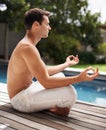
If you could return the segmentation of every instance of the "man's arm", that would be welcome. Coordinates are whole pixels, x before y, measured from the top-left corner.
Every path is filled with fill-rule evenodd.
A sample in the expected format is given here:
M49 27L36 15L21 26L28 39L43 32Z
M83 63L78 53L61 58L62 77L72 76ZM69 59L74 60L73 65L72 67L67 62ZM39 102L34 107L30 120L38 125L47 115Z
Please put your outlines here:
M41 59L38 51L33 45L29 46L24 49L22 56L23 54L23 58L27 65L33 77L34 77L46 88L56 88L64 86L68 86L69 85L77 82L86 81L86 80L89 81L95 78L95 76L96 78L98 74L98 70L96 71L95 72L92 68L88 68L84 71L78 75L77 76L65 77L57 77L49 76L48 70L47 69L44 63ZM90 70L93 70L94 73L92 75L88 75L87 72L88 71Z
M79 62L78 56L75 56L71 55L67 57L65 62L62 64L57 65L53 66L47 66L47 68L49 75L52 75L62 71L66 68L74 65L78 64Z

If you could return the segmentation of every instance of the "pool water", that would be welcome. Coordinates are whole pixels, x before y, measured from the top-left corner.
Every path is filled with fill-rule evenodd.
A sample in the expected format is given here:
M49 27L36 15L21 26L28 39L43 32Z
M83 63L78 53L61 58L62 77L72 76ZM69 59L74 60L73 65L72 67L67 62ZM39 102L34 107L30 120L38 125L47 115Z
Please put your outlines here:
M4 64L0 63L0 82L5 83L7 82L7 64L6 63Z
M88 82L84 82L73 84L73 85L75 88L77 92L77 99L83 101L96 104L99 105L101 105L106 106L106 80L95 80ZM0 64L0 82L2 83L6 83L7 81L6 77L7 71L7 64Z
M85 82L74 84L74 86L77 91L78 100L79 100L91 103L98 104L98 105L102 105L106 106L106 81L101 80L97 81L99 80L92 80L94 81L86 82Z

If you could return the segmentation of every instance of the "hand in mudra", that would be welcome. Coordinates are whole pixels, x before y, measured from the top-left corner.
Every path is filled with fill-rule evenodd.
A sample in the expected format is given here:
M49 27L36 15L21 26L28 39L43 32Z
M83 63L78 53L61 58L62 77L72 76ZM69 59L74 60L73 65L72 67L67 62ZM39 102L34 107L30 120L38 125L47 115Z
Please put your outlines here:
M98 68L94 69L93 67L89 67L87 68L83 71L80 73L79 77L85 81L90 81L97 77L99 75ZM90 73L91 70L92 73Z
M66 58L66 62L68 66L68 67L74 65L78 64L79 63L79 59L77 54L76 56L71 55Z

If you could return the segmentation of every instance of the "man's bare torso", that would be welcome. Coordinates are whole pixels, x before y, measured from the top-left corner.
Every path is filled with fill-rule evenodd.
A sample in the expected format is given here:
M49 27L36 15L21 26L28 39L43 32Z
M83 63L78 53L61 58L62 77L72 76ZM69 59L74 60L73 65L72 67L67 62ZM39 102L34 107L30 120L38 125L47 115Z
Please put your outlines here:
M16 94L30 85L32 81L32 76L25 62L22 57L22 54L24 50L24 46L26 46L25 44L19 43L15 49L10 59L8 67L8 72L7 79L8 89L9 97L11 98L16 95Z

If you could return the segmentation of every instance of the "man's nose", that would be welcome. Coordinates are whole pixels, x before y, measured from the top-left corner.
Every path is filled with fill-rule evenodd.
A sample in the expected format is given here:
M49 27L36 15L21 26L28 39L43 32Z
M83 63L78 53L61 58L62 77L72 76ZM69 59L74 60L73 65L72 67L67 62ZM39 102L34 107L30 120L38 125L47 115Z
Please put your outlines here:
M51 26L49 26L49 30L51 30Z

